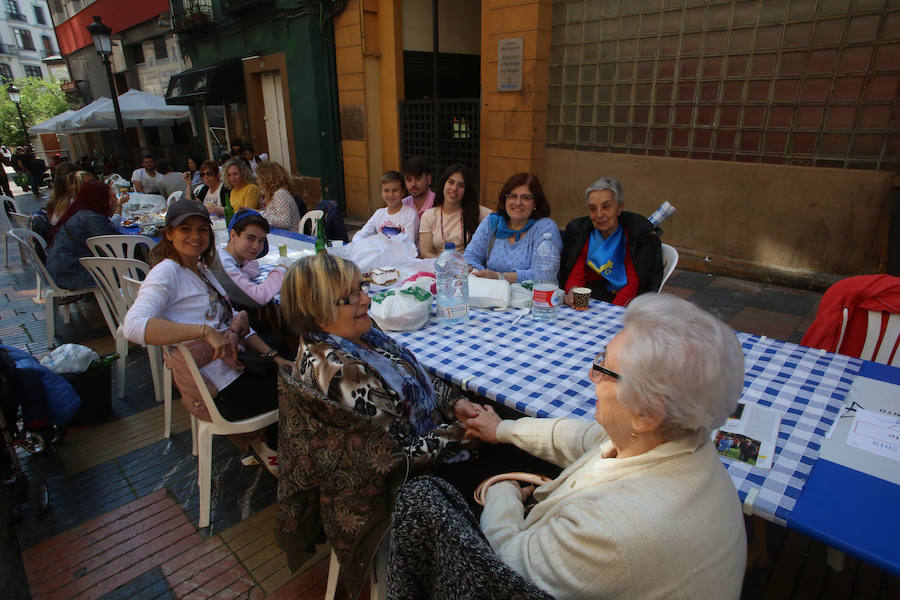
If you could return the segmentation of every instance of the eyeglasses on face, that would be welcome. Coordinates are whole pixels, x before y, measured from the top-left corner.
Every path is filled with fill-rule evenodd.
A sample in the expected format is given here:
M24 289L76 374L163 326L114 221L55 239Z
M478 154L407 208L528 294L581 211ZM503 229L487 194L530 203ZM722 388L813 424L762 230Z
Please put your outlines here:
M358 304L365 295L367 298L368 285L361 285L359 289L351 291L347 297L338 299L335 303L337 306L352 305Z
M617 381L621 379L621 375L618 373L609 369L604 366L606 354L606 350L605 348L597 355L592 364L592 379L597 378L602 374L604 374L612 378Z
M523 194L519 195L514 193L507 193L504 197L508 200L513 200L513 201L521 199L523 201L534 201L536 197L532 194Z

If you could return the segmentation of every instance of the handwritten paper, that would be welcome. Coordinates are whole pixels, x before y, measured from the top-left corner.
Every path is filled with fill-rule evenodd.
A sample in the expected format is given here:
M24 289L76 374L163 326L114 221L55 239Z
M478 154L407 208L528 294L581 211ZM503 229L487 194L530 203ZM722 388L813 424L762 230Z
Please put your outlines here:
M895 460L900 461L900 418L892 415L866 410L858 410L853 421L847 440L847 444L857 448Z

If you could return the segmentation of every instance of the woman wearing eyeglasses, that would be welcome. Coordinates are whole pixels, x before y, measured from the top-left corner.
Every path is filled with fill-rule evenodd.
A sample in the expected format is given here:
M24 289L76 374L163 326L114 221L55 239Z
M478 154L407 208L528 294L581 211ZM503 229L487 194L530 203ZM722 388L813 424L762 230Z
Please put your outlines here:
M341 577L360 582L388 525L393 496L406 477L425 472L436 472L471 497L475 487L484 477L511 469L558 473L556 467L540 461L507 444L478 450L477 460L468 452L478 443L467 439L462 421L483 411L441 379L431 378L410 351L374 326L367 312L371 302L361 283L361 274L353 263L325 253L302 258L288 269L281 290L282 316L300 337L296 362L290 375L283 370L280 389L279 457L282 467L278 493L278 537L293 562L293 550L308 545L322 525L341 562ZM357 587L345 581L349 596L357 597ZM328 396L328 403L315 394Z
M301 258L288 269L281 290L281 305L284 318L301 337L296 364L298 379L345 403L348 407L382 424L406 451L414 468L436 464L456 454L468 444L463 444L464 428L459 419L474 416L480 409L438 379L432 380L409 351L373 325L368 312L371 300L361 286L362 275L352 262L325 254Z
M743 352L732 330L708 313L677 297L650 293L633 300L624 316L624 326L589 369L596 396L595 420L527 418L503 422L489 407L466 422L468 435L490 442L508 442L566 468L557 478L535 489L506 481L489 486L479 528L456 492L435 478L422 478L406 485L394 507L388 597L428 597L438 581L441 598L500 597L510 584L525 592L504 597L596 598L739 598L746 558L746 542L739 498L712 444L711 435L733 411L742 389L744 368ZM529 498L537 502L528 510L525 505Z
M537 176L527 173L517 173L507 180L500 192L496 211L481 222L464 253L467 263L474 267L473 275L493 279L504 278L511 283L533 279L532 258L545 233L550 233L558 254L561 248L561 241L558 228L550 217L550 208Z
M185 172L183 176L186 184L185 197L195 199L203 204L210 214L224 216L224 207L228 199L229 191L225 189L220 180L218 164L210 160L202 162L199 173L204 185L198 189L196 195L193 191L195 187L190 172Z

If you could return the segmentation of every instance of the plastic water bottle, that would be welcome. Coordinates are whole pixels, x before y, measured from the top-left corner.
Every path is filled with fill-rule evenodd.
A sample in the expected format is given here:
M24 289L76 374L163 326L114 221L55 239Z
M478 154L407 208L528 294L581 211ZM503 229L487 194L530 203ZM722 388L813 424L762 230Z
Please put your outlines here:
M542 321L551 321L556 319L559 305L563 298L562 293L558 288L558 276L560 257L557 249L553 243L551 233L543 233L543 238L536 250L533 259L534 279L532 309L532 315L535 320Z
M447 323L462 323L468 319L469 306L468 285L468 269L465 261L462 256L455 248L455 244L448 242L434 264L437 293L436 302L438 320Z

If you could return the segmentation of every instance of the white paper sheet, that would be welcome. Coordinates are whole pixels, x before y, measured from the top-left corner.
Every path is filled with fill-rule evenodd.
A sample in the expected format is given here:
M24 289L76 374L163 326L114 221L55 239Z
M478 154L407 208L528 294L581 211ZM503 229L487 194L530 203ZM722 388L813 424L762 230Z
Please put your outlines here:
M900 418L894 416L867 410L857 410L847 438L847 444L857 448L895 460L900 462Z

